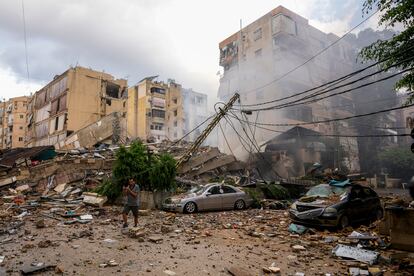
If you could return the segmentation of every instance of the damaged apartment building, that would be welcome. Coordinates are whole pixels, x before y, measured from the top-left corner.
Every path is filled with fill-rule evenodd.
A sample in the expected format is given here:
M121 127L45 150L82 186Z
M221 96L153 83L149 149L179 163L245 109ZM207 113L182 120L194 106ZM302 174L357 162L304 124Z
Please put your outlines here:
M219 44L220 52L220 64L223 68L218 94L219 100L226 101L238 90L240 94L240 105L247 104L255 104L288 96L312 88L353 71L353 64L355 62L352 45L346 42L340 43L328 49L325 53L289 74L285 74L310 58L315 54L329 45L339 37L333 34L327 34L309 25L308 20L279 5L273 10L224 40ZM311 141L301 144L304 148L300 149L294 148L299 154L286 151L274 146L269 148L277 149L273 153L282 164L275 165L280 173L286 177L303 175L309 165L315 162L322 162L314 156L322 156L318 152L333 155L339 146L348 154L342 161L338 159L330 165L334 166L346 165L349 171L359 171L358 145L356 138L339 138L336 142L336 149ZM352 96L346 93L339 96L329 98L323 101L276 110L257 111L245 118L252 122L271 123L296 123L350 116L355 114ZM305 127L317 133L324 134L346 133L351 136L356 134L355 128L346 121L341 121L335 123L306 125ZM255 128L255 137L263 152L269 141L279 141L272 139L280 133L287 131L293 127L272 127L273 131ZM246 159L247 153L242 149L237 137L228 124L223 124L230 146L239 158ZM219 148L228 153L229 149L222 136L219 136ZM290 166L295 162L295 175L288 175L289 168L281 169ZM294 143L292 139L288 142Z
M150 141L157 142L164 140L177 140L194 128L208 117L207 108L207 95L193 91L192 89L185 89L181 85L170 79L166 82L161 81L157 81L158 76L151 76L143 79L133 86L128 89L128 108L127 115L128 137L137 138ZM198 136L195 132L192 136L186 137L190 142Z
M78 140L83 138L76 136L70 136L88 126L115 112L124 112L126 109L127 85L127 81L122 79L117 80L109 74L77 66L69 69L56 77L48 84L33 95L30 100L28 105L27 126L27 135L26 146L31 147L38 146L53 145L57 148L64 148L70 144L72 148L80 145Z
M185 133L207 118L207 96L182 87L173 80L167 82L155 81L156 77L145 78L136 85L128 88L127 80L121 79L116 79L110 74L78 66L70 69L57 76L44 87L29 97L12 98L7 102L0 102L1 148L9 148L47 146L51 145L58 149L72 149L82 147L90 148L100 143L113 144L125 143L138 138L145 140L161 141L166 140L175 140L182 137Z
M6 149L11 148L24 147L24 141L26 133L26 118L27 106L29 98L25 96L10 98L8 101L0 102L0 149Z

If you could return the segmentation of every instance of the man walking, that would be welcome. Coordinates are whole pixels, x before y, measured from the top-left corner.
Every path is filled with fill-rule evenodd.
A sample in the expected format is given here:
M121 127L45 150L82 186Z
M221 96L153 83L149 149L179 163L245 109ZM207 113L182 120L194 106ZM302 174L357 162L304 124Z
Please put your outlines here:
M134 179L129 179L128 183L129 184L123 187L123 192L125 203L124 208L122 213L123 219L123 228L124 228L128 227L128 221L127 223L129 211L130 212L131 210L134 216L134 227L137 227L138 222L139 196L140 189L139 186L135 183Z

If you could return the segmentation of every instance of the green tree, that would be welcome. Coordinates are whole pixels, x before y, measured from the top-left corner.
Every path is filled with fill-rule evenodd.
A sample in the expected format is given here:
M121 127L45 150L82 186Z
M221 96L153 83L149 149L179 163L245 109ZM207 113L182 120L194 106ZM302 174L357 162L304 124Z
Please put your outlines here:
M168 154L163 154L159 156L155 156L151 159L152 163L151 168L149 174L149 178L151 186L153 190L162 191L168 191L175 188L176 164L176 162L172 156Z
M96 190L99 194L106 195L109 199L114 200L119 197L122 191L122 186L127 183L130 178L134 179L140 186L142 190L153 191L165 191L175 189L176 162L170 154L155 155L149 154L147 147L140 142L133 142L128 149L122 145L116 154L116 159L114 163L112 179L105 180Z
M380 65L385 68L393 64L402 63L397 68L401 70L409 69L414 67L414 39L414 0L365 0L363 8L363 12L368 12L375 8L379 9L380 15L379 25L387 27L402 26L403 30L388 40L379 40L362 49L360 54L365 61L371 60L380 61L387 59ZM414 86L414 73L411 69L403 75L396 84L396 89L405 88L412 92ZM408 103L414 102L414 95L411 93Z
M383 152L379 154L379 158L383 167L387 169L387 170L393 177L402 178L405 180L409 180L414 174L414 154L407 148L391 148L393 149L388 149Z

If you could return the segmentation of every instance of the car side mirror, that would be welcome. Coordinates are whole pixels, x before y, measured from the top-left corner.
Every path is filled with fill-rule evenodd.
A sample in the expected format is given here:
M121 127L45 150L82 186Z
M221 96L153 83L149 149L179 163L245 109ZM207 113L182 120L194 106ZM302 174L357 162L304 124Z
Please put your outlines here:
M207 197L211 195L211 192L208 192L204 195Z

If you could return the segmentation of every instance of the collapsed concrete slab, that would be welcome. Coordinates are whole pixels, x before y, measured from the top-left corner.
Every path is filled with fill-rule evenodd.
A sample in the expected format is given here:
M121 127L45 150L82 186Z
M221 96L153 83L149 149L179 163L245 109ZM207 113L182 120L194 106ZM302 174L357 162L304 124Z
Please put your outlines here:
M86 192L84 193L83 194L84 198L83 199L83 203L85 203L85 204L97 207L102 207L104 203L108 200L106 196L100 196L96 193L92 193Z
M104 117L100 120L81 129L66 138L66 139L55 144L55 149L67 150L79 148L90 148L100 142L111 139L111 141L114 145L118 143L125 138L126 131L126 119L119 113L116 112Z

